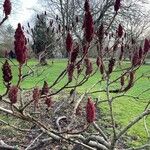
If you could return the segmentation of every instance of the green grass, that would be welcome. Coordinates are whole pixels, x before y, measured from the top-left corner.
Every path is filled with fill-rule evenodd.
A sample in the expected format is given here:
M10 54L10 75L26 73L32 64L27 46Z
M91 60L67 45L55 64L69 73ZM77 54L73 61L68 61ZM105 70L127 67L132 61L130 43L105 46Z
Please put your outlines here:
M21 86L25 89L34 87L35 85L38 86L42 86L43 82L43 80L46 80L51 85L56 78L66 66L68 62L64 59L61 60L54 60L54 64L52 66L50 61L48 66L42 67L37 67L37 61L35 60L30 60L28 61L28 65L32 68L34 68L34 74L28 77L23 81ZM150 95L149 92L143 94L141 98L144 100L135 100L131 98L127 97L124 97L116 99L113 104L113 109L115 116L115 120L119 120L119 123L122 127L128 124L128 122L134 118L138 115L143 111L146 104L150 99ZM139 123L134 126L129 130L128 135L136 136L138 140L131 140L129 144L136 145L145 142L148 138L144 128L143 120L142 119ZM145 90L150 87L150 80L147 78L141 78L135 85L127 94L130 95L136 96L144 90ZM83 86L77 88L77 90L81 93L83 92L90 87L98 80L102 77L101 76L98 71L94 76L87 81ZM13 84L17 83L18 77L18 71L17 66L13 65L18 63L14 61L13 61L14 64L11 63L11 67L13 72ZM148 65L143 65L136 73L136 77L139 77L141 74L146 73L150 72L150 66ZM2 72L0 72L0 94L1 94L6 91L5 90L2 79ZM57 89L64 85L67 81L67 77L65 77L58 85L53 88ZM92 95L94 97L98 97L102 99L106 99L106 97L104 93L100 93ZM108 113L108 108L106 104L101 104L100 107L105 111L103 112ZM104 87L105 87L105 82L100 85L96 85L95 89L100 89ZM28 67L24 67L23 70L23 74L27 73L30 69ZM116 78L119 74L120 73L114 73L111 79L112 80ZM118 83L111 88L115 88L120 85ZM149 118L148 127L150 130L150 120ZM3 62L3 59L0 59L0 62ZM2 64L3 63L0 63L0 69ZM125 66L129 65L131 64L125 64ZM111 96L115 96L114 94Z

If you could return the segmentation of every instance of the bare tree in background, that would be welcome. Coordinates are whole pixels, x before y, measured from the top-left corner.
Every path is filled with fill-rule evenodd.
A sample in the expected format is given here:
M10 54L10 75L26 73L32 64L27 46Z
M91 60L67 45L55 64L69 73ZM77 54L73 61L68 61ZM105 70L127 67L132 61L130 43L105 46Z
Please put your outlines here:
M45 0L43 1L39 0L39 1L43 6L46 10L49 17L55 21L59 24L60 24L63 29L63 37L62 39L63 43L67 33L66 28L72 29L71 30L74 36L74 40L75 38L76 40L82 42L81 40L83 35L82 29L81 31L77 33L77 31L81 29L83 18L83 8L84 2L81 0L68 0L64 1L60 0ZM121 11L117 16L112 23L112 25L109 30L113 31L111 32L116 32L116 30L115 26L120 23L124 25L123 26L126 30L127 37L129 38L129 42L131 38L132 38L137 41L141 41L142 36L146 31L149 26L149 14L147 10L145 10L145 6L147 6L148 2L149 1L139 0L124 0L121 7ZM107 25L110 21L113 15L113 7L114 1L112 0L103 0L105 1L93 0L95 1L91 1L91 10L94 20L95 28L99 26L102 22ZM78 17L78 23L76 23L76 17ZM62 50L62 53L64 53L64 50ZM65 44L62 48L64 49Z

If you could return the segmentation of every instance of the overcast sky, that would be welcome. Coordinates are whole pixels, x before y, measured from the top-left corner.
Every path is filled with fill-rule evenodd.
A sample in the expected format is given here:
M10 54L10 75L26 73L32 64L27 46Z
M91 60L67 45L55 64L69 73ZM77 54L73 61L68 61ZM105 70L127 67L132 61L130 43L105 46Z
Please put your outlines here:
M21 4L17 4L20 5L16 7L18 8L13 7L13 4L12 5L13 9L14 8L19 10L18 11L16 10L16 13L14 9L14 14L11 14L8 20L9 25L10 24L15 28L16 28L18 23L25 24L31 17L33 13L35 13L32 9L37 6L37 0L21 0L17 1Z

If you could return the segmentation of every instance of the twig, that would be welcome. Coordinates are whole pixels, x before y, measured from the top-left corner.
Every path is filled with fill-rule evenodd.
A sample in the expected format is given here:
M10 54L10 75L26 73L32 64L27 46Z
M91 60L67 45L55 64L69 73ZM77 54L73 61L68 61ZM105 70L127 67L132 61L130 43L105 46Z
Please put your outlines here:
M30 144L25 150L29 150L30 147L43 135L43 132L37 136Z

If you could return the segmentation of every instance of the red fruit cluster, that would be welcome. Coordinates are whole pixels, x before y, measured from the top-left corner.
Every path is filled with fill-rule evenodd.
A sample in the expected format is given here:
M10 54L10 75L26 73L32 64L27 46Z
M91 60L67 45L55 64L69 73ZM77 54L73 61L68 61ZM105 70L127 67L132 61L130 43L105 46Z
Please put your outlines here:
M89 1L90 0L85 0L84 8L85 12L88 12L90 10Z
M86 71L85 72L86 76L91 74L93 70L92 63L87 57L85 60Z
M132 66L137 67L135 66L139 65L139 56L137 51L133 54L132 61Z
M70 65L69 63L67 69L68 77L68 81L71 82L73 77L74 67L75 67L74 64L70 63Z
M46 97L45 104L46 104L48 108L52 106L52 97Z
M5 82L9 83L12 79L12 75L11 68L7 60L6 60L2 67L3 77L4 82Z
M108 68L108 74L111 74L113 70L116 60L113 58L112 57L109 61Z
M5 16L6 16L10 15L12 7L11 8L11 4L10 0L5 0L3 5Z
M76 17L76 23L80 22L79 21L79 19L77 15Z
M143 50L141 46L140 45L139 52L139 59L142 59L143 55Z
M76 59L78 55L79 49L79 45L76 45L76 48L75 46L71 52L70 57L70 59L71 63L75 63Z
M88 123L92 123L95 119L96 118L95 105L91 99L92 98L88 98L88 101L86 105L86 118Z
M73 40L71 35L70 32L68 32L66 40L66 49L68 53L70 53L72 49L73 44Z
M15 39L15 43L14 41L15 48L15 52L17 60L20 64L24 64L26 62L27 56L27 46L26 48L27 41L24 34L20 23L19 23L15 33L15 37L14 35Z
M144 54L145 54L149 51L150 47L150 43L149 43L148 39L145 39L144 44Z
M117 13L121 5L121 0L116 0L114 6L115 13L116 11Z
M37 109L38 108L38 104L40 97L40 90L38 88L34 88L32 97L34 102L34 105Z
M45 95L49 93L49 89L48 84L45 80L41 91L41 95Z
M83 53L85 56L88 52L88 48L86 44L84 43L83 42L82 51L83 49Z
M19 91L17 86L11 86L8 93L8 97L10 100L11 104L15 104L17 102L18 92Z
M93 18L90 11L89 1L87 0L85 2L85 7L84 5L85 9L85 13L83 25L84 30L84 34L86 41L90 43L92 40L94 32L94 27Z
M99 68L101 64L101 58L99 57L97 57L96 63Z
M81 72L82 71L81 66L79 63L77 66L77 74L79 75Z
M124 52L124 48L122 43L121 48L121 50L119 58L120 62L122 60Z
M119 38L121 38L123 34L123 28L120 23L117 30L117 34Z
M99 39L99 42L102 43L102 40L104 36L104 27L103 23L102 23L99 28L97 32L97 35Z

